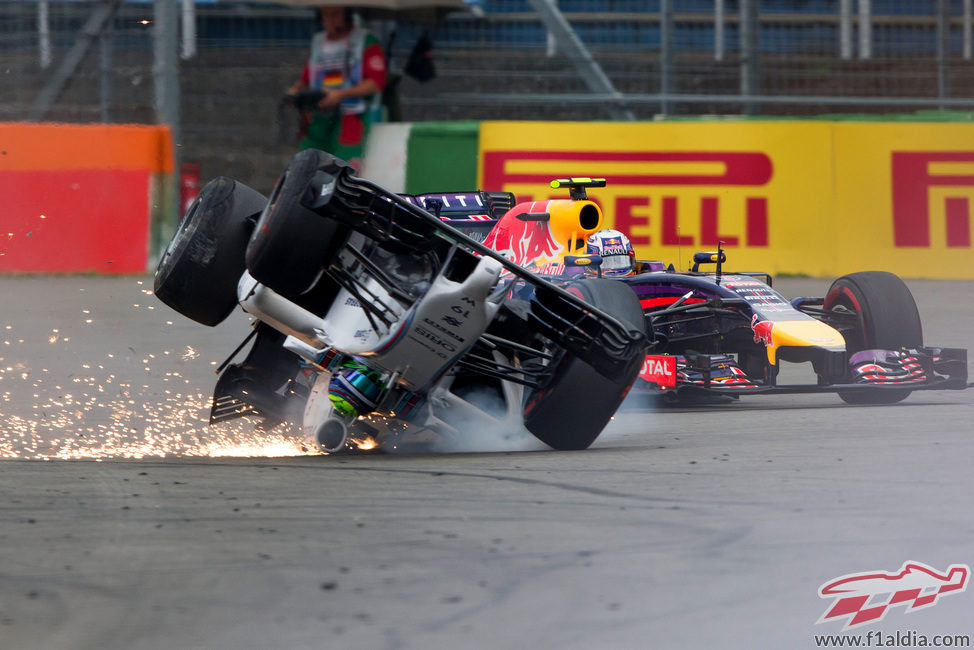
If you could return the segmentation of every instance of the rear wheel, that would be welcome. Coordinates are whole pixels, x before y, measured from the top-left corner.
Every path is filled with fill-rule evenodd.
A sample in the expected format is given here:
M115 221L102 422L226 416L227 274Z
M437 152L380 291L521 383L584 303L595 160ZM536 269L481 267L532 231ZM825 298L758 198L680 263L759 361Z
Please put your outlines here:
M157 297L176 311L204 325L215 326L224 320L237 304L237 285L245 267L245 253L255 219L267 202L266 197L243 184L226 177L218 177L206 184L180 223L158 265L154 280L154 292Z
M568 354L552 359L552 368L547 384L527 394L524 412L525 427L536 437L554 449L563 450L585 449L591 445L605 427L624 399L638 374L643 358L634 359L624 372L613 378L605 377L579 358ZM620 281L598 278L592 278L569 285L568 289L589 303L641 331L646 332L645 320L639 301L630 287Z
M861 350L878 349L895 350L922 346L922 327L918 310L911 292L904 282L897 276L889 272L871 271L850 274L837 279L832 285L825 299L824 307L825 311L850 313L855 316L850 327L842 328L841 332L846 340L846 348L850 355ZM850 404L887 404L902 401L912 392L907 389L877 389L839 391L840 398Z
M279 180L257 224L246 251L246 268L256 280L280 294L290 297L297 296L307 291L317 283L323 269L345 243L350 230L338 221L321 216L303 206L301 201L313 199L314 189L312 181L319 172L333 180L346 163L320 150L309 149L300 152L295 156Z

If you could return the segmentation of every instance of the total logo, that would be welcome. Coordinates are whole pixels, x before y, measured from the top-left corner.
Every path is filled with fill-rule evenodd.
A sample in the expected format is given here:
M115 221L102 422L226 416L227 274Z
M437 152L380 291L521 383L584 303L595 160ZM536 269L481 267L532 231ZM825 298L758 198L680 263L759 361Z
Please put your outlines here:
M648 382L654 383L663 388L675 388L676 384L676 369L677 361L675 356L661 356L647 355L638 376Z

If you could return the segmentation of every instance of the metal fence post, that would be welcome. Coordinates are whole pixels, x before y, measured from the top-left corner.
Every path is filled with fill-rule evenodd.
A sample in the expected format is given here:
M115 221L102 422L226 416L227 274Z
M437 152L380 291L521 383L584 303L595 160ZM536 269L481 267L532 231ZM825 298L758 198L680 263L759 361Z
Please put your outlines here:
M938 0L937 7L937 56L938 78L938 97L943 100L949 98L950 94L949 66L950 48L950 5L949 0ZM946 110L946 104L942 102L939 105L939 110Z
M674 27L673 18L673 0L660 0L660 92L661 96L660 111L662 115L670 115L673 109L671 98L673 91L674 47L673 31Z
M52 60L52 50L50 32L50 22L49 5L48 0L38 0L37 9L39 62L41 68L46 70L51 66Z
M179 148L182 144L179 83L179 8L175 0L154 0L153 53L154 108L157 123L169 125L173 146L174 174L178 172L180 159ZM162 180L165 185L159 192L160 203L153 219L150 244L150 263L160 254L164 242L168 240L178 221L178 187L173 178Z
M715 0L714 13L714 59L719 62L724 60L725 48L725 0Z
M179 125L180 107L179 102L178 25L177 4L172 0L154 0L153 49L154 110L157 123L170 125L175 145L180 142Z
M182 44L181 57L185 60L191 59L196 56L197 50L196 27L195 0L182 0L182 10L181 14L182 22Z
M99 36L99 57L100 79L100 118L103 123L111 122L111 107L113 92L113 57L112 28L108 24Z
M858 0L859 16L859 58L863 60L872 58L872 17L871 4L870 0Z
M852 28L852 0L839 0L839 51L841 60L848 60L852 58L853 45Z
M962 7L962 44L963 58L969 61L972 57L972 0L963 0Z
M743 101L742 112L746 115L753 115L757 113L757 104L752 100L759 92L759 33L758 0L740 0L739 6L740 16L740 88Z

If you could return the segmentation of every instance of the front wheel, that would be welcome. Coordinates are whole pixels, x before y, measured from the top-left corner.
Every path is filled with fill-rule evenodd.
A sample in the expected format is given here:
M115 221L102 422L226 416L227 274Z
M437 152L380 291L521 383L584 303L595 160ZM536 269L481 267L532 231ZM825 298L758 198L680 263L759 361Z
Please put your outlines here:
M824 309L828 312L842 313L850 325L840 329L846 341L846 348L850 356L855 352L872 349L895 350L921 347L923 338L920 316L911 292L902 279L892 273L876 271L849 274L839 278L832 285L824 301ZM908 389L883 389L878 388L838 392L840 398L849 404L888 404L902 401L912 392Z
M524 410L524 426L536 437L554 449L563 450L576 450L588 448L601 433L624 399L636 378L645 354L644 349L624 371L611 378L599 374L594 368L577 357L563 352L552 360L547 383L527 395ZM570 285L566 288L592 305L610 314L641 332L646 333L645 319L638 299L630 287L621 281L602 278L589 278Z
M267 203L264 196L243 184L226 177L218 177L206 184L181 221L158 265L154 279L154 293L163 302L178 312L204 325L215 326L224 320L237 304L237 285L245 266L245 253L255 219Z

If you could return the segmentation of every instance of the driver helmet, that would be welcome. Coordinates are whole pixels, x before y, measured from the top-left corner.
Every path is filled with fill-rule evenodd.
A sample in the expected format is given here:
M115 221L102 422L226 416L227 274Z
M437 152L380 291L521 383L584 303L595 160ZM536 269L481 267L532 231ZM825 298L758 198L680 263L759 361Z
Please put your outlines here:
M587 253L600 255L602 259L601 269L604 277L622 277L634 275L635 269L635 253L629 238L622 232L612 229L605 229L592 234L587 241ZM590 273L597 273L597 269L591 269Z
M347 359L341 366L334 371L330 380L328 397L335 412L346 418L354 418L372 412L376 407L384 391L384 387L379 373L371 369L367 366L353 359Z

